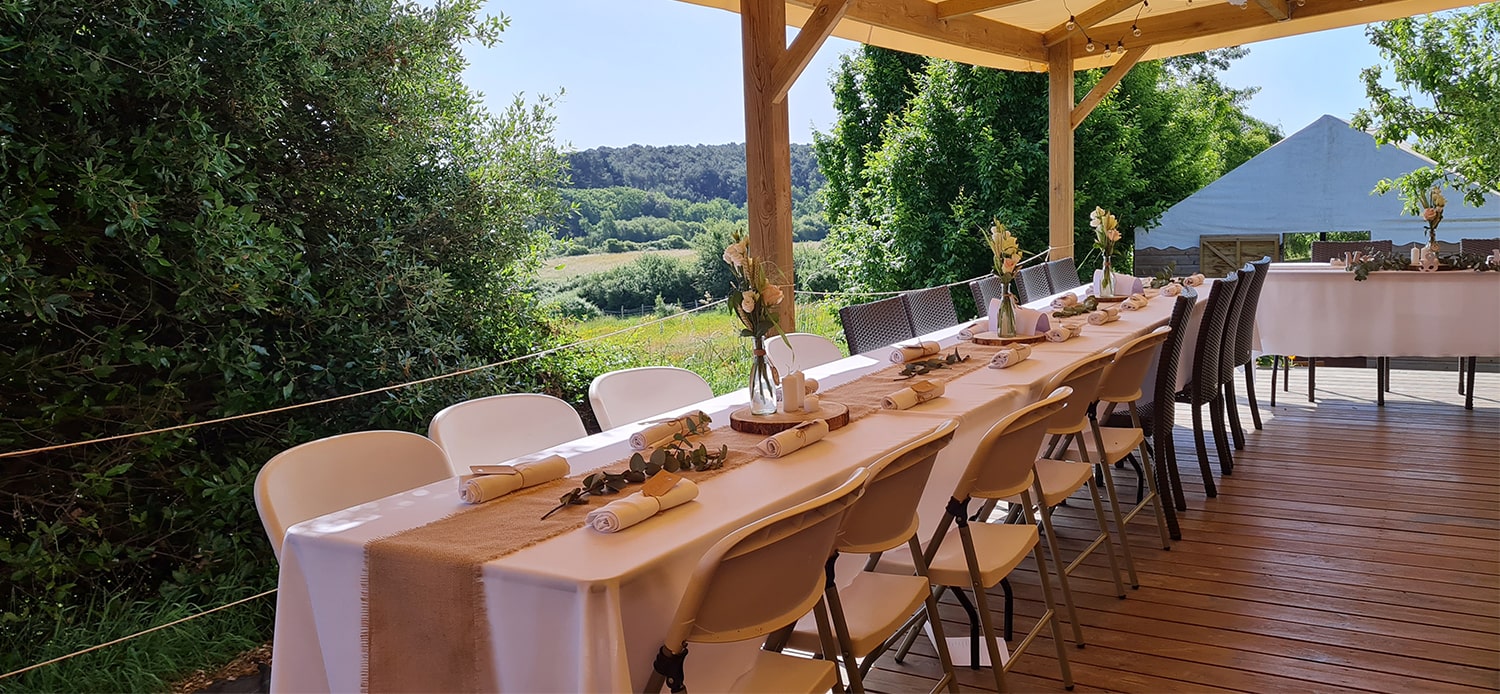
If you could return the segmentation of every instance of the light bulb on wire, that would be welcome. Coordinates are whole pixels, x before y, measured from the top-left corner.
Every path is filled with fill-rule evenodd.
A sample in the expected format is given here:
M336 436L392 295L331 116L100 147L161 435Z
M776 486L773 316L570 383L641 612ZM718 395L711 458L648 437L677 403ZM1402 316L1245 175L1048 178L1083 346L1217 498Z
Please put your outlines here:
M1077 26L1076 21L1074 16L1070 15L1069 19L1066 24L1066 28L1069 32L1075 30Z
M1086 51L1091 53L1095 51L1096 47L1093 41L1091 39L1086 45Z
M1133 36L1139 37L1143 34L1137 25L1133 23L1131 28Z

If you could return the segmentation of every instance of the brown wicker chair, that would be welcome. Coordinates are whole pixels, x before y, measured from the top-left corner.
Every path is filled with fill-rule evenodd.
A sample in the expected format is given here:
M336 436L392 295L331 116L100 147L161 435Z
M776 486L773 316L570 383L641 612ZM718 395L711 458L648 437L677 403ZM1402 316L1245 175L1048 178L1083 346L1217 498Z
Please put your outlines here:
M1254 336L1254 330L1260 297L1271 260L1270 256L1248 263L1253 270L1247 295L1236 330L1235 339L1235 364L1243 367L1246 391L1251 410L1253 425L1256 430L1264 429L1259 411L1254 382L1255 366L1252 351ZM1272 384L1274 393L1274 378Z
M940 286L905 292L901 296L910 323L915 334L919 335L955 325L958 321L950 288L946 286Z
M1016 292L1022 303L1026 303L1040 299L1055 293L1051 283L1046 264L1019 269Z
M1202 413L1202 407L1209 407L1222 472L1227 475L1232 472L1232 461L1225 429L1221 375L1224 361L1221 356L1221 347L1226 346L1225 334L1230 313L1239 284L1238 278L1233 274L1215 283L1211 289L1197 337L1192 380L1177 396L1177 400L1191 405L1197 454L1206 494L1210 498L1218 496L1208 457Z
M1075 262L1072 257L1068 257L1046 263L1047 272L1052 293L1056 293L1075 288L1083 284L1079 278Z
M1380 252L1389 253L1393 252L1393 242L1389 240L1372 240L1368 241L1312 241L1311 246L1311 261L1326 263L1335 258L1342 258L1344 253L1363 252Z
M872 302L844 307L839 312L850 354L858 354L913 338L915 333L905 306L904 297L896 296Z
M968 286L975 302L978 317L985 317L990 300L1001 296L1003 289L1003 285L998 278L992 274L970 282Z

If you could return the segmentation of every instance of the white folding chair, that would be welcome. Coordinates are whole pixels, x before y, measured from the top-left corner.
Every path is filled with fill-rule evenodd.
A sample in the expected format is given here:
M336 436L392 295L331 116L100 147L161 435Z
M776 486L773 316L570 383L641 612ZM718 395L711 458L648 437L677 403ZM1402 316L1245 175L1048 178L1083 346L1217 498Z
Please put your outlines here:
M869 475L862 467L837 489L739 529L710 548L696 568L665 636L645 692L659 692L664 681L675 693L690 682L693 691L714 692L746 691L826 693L838 680L832 660L813 660L762 650L748 673L740 662L731 667L713 658L712 645L696 657L688 660L687 645L741 642L772 634L817 608L828 653L835 648L823 607L824 565L847 510L857 499Z
M255 502L265 530L279 561L285 530L296 523L438 481L452 476L448 461L442 449L430 439L410 432L377 430L337 435L301 444L275 456L258 472L254 492Z
M549 395L528 393L498 395L470 400L447 407L434 416L429 427L429 437L444 449L456 474L468 474L469 466L498 463L546 449L588 435L579 415L568 403Z
M771 337L764 343L768 358L780 374L784 376L794 371L803 370L842 359L844 354L835 343L820 335L809 333L791 333Z
M863 692L863 679L875 662L919 610L931 621L938 613L937 601L929 582L918 536L917 509L938 453L950 443L958 422L949 420L930 433L868 466L870 478L859 500L846 515L835 545L836 553L869 555L865 569L842 587L827 586L825 594L851 691ZM785 646L806 652L823 653L813 614L800 619ZM873 572L882 552L899 550L904 544L909 550L915 570L912 576ZM939 619L932 622L944 676L933 688L933 692L946 687L953 692L959 691ZM832 582L832 561L827 565Z
M593 380L589 389L589 398L600 427L606 430L637 421L713 397L712 389L702 377L691 371L674 367L654 366L626 369L602 374Z

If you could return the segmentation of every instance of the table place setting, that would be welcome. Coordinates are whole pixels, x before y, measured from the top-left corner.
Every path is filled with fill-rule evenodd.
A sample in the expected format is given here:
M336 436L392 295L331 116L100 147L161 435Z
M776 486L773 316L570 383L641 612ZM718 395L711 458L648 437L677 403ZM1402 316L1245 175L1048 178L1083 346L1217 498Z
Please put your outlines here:
M941 397L944 393L945 387L944 383L925 380L914 381L905 388L896 391L884 397L881 402L882 409L889 410L904 410L925 402Z
M1015 365L1029 358L1033 352L1031 346L1023 343L1013 345L1003 348L993 356L989 364L990 369L1004 369Z
M674 508L697 498L700 488L692 481L664 470L647 480L641 491L613 501L587 515L585 521L590 528L601 533L615 533L635 525L663 511Z
M569 468L567 460L554 454L521 458L507 464L470 466L473 474L459 477L460 497L465 504L480 504L506 495L518 490L559 479L567 475Z

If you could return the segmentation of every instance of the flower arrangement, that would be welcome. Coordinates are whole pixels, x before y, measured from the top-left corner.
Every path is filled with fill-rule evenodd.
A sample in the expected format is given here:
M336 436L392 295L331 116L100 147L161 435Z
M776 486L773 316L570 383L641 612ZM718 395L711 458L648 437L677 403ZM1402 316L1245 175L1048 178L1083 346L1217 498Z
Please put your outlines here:
M1002 283L1008 284L1014 280L1022 257L1022 253L1017 240L998 219L994 219L987 241L992 253L995 272Z
M764 261L750 256L749 239L736 232L724 252L723 259L731 268L731 289L728 302L744 327L741 331L741 337L753 337L761 342L772 330L779 331L779 307L784 298L784 293L779 286L769 281Z
M1438 248L1435 230L1442 220L1446 201L1438 186L1434 186L1418 195L1418 202L1422 210L1421 215L1426 222L1429 241L1428 247L1435 253Z
M1090 216L1090 225L1095 231L1095 241L1094 246L1103 256L1101 276L1099 284L1100 296L1112 297L1114 288L1113 259L1117 243L1121 238L1121 233L1118 228L1118 223L1114 215L1097 206Z
M1100 251L1106 260L1111 260L1115 252L1115 245L1121 238L1121 233L1118 229L1118 223L1114 215L1097 206L1090 216L1090 225L1095 231L1095 240L1094 247Z

